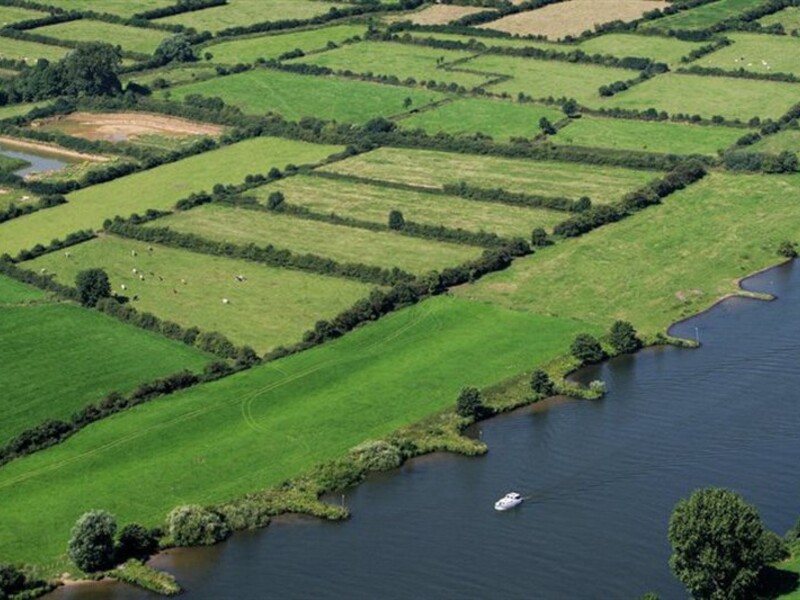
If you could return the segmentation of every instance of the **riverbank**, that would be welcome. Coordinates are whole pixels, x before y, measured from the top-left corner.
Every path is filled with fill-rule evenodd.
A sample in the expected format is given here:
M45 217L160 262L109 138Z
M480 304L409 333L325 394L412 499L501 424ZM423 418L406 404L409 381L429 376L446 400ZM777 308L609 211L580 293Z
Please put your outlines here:
M77 151L43 142L38 142L12 137L0 135L0 145L4 145L13 149L26 150L53 156L74 159L78 161L99 162L106 162L110 160L108 157L102 155L83 153Z

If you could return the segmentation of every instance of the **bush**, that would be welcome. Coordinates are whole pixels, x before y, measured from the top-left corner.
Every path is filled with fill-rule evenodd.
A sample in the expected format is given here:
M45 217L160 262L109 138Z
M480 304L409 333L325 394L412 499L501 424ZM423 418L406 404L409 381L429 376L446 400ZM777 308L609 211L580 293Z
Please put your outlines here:
M24 589L26 584L26 579L24 573L15 566L6 564L0 564L0 598L5 598L10 597Z
M75 282L81 303L85 306L90 307L94 307L100 299L111 297L111 286L108 276L104 270L97 268L82 271L77 274Z
M582 363L595 363L599 362L605 358L605 354L598 340L594 337L588 334L578 334L574 340L570 349L572 355Z
M184 505L171 510L167 518L168 532L176 546L189 546L212 545L224 540L230 534L230 530L220 515L196 505Z
M793 259L798 257L797 244L793 242L789 241L783 241L779 246L777 252L781 256L787 258Z
M459 416L467 418L478 418L483 414L484 408L480 391L476 388L472 387L466 387L461 390L458 398L456 410Z
M547 373L540 369L533 372L530 383L530 386L533 392L545 397L551 396L555 394L555 386Z
M610 342L615 349L620 353L632 353L641 348L642 344L633 325L625 321L617 321L612 326L610 332Z
M131 558L138 559L145 559L157 551L159 546L157 532L149 530L141 525L133 523L125 526L120 533L117 546L117 558L118 562L123 562Z
M90 573L108 569L114 565L115 537L117 526L115 518L107 511L89 511L80 517L73 528L68 546L68 556L78 568L85 572Z
M546 232L543 228L535 228L532 232L531 241L531 245L535 247L543 247L552 244Z
M388 223L388 227L393 230L401 230L405 225L405 220L401 212L397 210L393 210L389 212Z
M352 449L351 454L353 458L360 467L367 471L385 471L399 467L402 463L401 453L397 447L385 441L370 441L362 444Z

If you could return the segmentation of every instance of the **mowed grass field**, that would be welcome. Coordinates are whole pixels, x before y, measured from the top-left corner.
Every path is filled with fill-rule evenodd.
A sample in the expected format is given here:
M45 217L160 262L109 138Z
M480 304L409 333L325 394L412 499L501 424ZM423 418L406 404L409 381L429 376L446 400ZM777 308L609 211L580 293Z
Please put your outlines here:
M0 399L3 418L0 422L0 447L14 436L49 419L69 420L70 415L92 402L98 402L111 391L129 392L138 384L187 369L198 372L212 357L181 343L115 320L100 313L69 304L42 304L26 306L5 306L0 303L0 359L4 369L3 382L5 390Z
M123 50L148 55L153 53L161 41L170 35L170 33L158 30L138 27L131 27L117 24L85 19L71 21L37 28L31 31L37 34L49 36L60 39L79 42L102 41L121 46Z
M513 79L490 86L490 91L497 93L505 92L515 96L521 92L536 99L551 97L558 98L563 97L574 98L580 103L589 106L597 105L600 99L598 90L600 86L636 77L639 72L631 70L558 61L538 60L496 55L482 55L457 67L507 75Z
M131 303L137 310L151 313L186 327L196 326L205 331L219 331L238 345L250 345L261 354L281 345L290 345L299 341L303 333L312 328L317 320L332 318L370 292L374 286L352 281L285 269L267 267L257 263L210 256L159 246L148 252L150 245L109 235L71 248L69 260L61 253L53 253L23 264L27 268L37 270L45 268L65 284L73 285L78 271L99 266L107 271L116 293L139 298ZM144 281L131 271L135 268L143 275ZM240 275L248 278L244 283L235 279ZM230 304L223 304L223 298L227 298Z
M495 37L491 35L474 35L442 33L430 31L415 31L404 31L401 35L405 37L407 35L414 39L428 39L450 41L455 41L463 43L468 43L472 42L482 44L488 48L492 47L513 48L528 48L533 47L548 50L564 51L566 52L576 48L576 46L536 39L505 37Z
M167 226L177 231L199 235L214 240L245 245L251 243L261 246L272 245L278 248L284 248L298 254L314 254L345 263L362 263L387 268L396 267L409 272L420 273L456 266L479 257L483 249L474 247L407 237L391 232L378 232L301 219L276 213L257 212L217 205L206 205L189 211L181 212L159 220L153 226Z
M796 103L800 97L800 84L721 77L706 77L675 73L667 73L648 80L612 97L596 104L601 107L614 107L643 110L654 108L671 113L698 114L707 118L718 115L731 119L740 119L745 122L754 116L777 119ZM720 98L735 98L736 102L730 101L720 102Z
M0 37L0 59L24 60L28 65L33 66L40 59L46 59L52 62L56 62L65 56L70 50L69 48L16 39L5 37Z
M56 560L64 554L71 527L80 513L98 507L115 513L121 524L133 521L159 526L171 508L186 503L211 504L274 485L343 454L364 440L377 439L452 405L462 385L485 387L542 364L566 352L573 336L580 331L599 332L591 326L569 319L557 319L441 296L373 322L342 338L294 356L207 385L159 399L96 423L58 446L7 465L0 472L0 555L10 562L24 561L57 569Z
M45 17L49 14L48 13L11 6L0 6L0 27L4 27L13 23Z
M136 14L151 10L168 6L175 4L175 0L47 0L44 4L70 10L90 10L96 12L113 14L125 17L130 17Z
M748 131L736 128L694 125L679 123L585 117L572 120L568 126L560 129L556 135L549 138L551 142L558 144L568 144L671 154L697 154L716 155L717 150L728 148Z
M326 48L329 42L339 44L348 39L358 36L362 36L366 31L365 26L344 24L314 29L246 38L209 45L201 51L201 55L208 52L213 55L212 62L227 64L252 63L261 58L275 58L287 52L299 49L306 53Z
M471 98L457 100L443 104L431 110L425 110L398 121L400 127L413 129L420 128L431 134L442 132L458 135L471 135L479 132L485 135L489 135L498 141L507 141L512 137L534 137L540 132L539 121L543 116L554 123L565 117L564 113L552 107L530 104L522 104L495 100Z
M220 97L227 103L239 107L246 113L253 114L278 113L290 120L298 120L303 117L314 116L322 119L361 124L377 116L391 116L406 112L404 101L409 97L412 102L411 107L421 107L446 97L442 94L435 92L332 77L301 75L273 70L258 69L174 88L158 95L180 100L191 94Z
M308 56L288 61L323 66L338 71L349 71L360 74L369 73L376 75L394 75L401 80L412 79L418 82L431 81L457 84L469 88L480 86L490 79L491 75L484 75L446 70L437 67L437 59L444 58L446 63L472 56L471 52L446 50L437 48L378 42L363 42L344 46L335 50Z
M778 23L783 25L785 31L790 32L794 30L800 29L800 7L788 7L778 12L761 18L758 22L763 25L768 26Z
M83 229L99 229L106 218L112 218L116 215L129 216L135 212L142 213L148 209L169 209L180 199L193 192L210 191L216 183L228 184L241 183L248 174L265 174L273 167L284 168L288 162L299 165L317 162L342 148L267 137L258 137L145 171L70 193L67 204L12 220L0 225L0 253L7 252L13 255L38 243L46 243L55 238L63 239L69 233Z
M158 23L182 25L200 31L210 31L214 32L233 27L250 25L268 21L279 21L295 19L305 19L326 13L334 6L347 7L346 3L339 4L306 0L228 0L227 4L196 11L188 12L159 19L154 22Z
M789 151L797 153L800 152L800 129L786 129L774 135L767 136L755 144L749 147L750 151L778 153L785 151Z
M685 30L704 29L729 18L734 17L748 10L764 4L763 0L719 0L671 15L646 23L642 27L647 29L676 30Z
M5 276L0 276L0 306L13 305L34 301L46 300L46 295L36 288L24 284Z
M800 240L800 206L796 201L800 188L800 177L796 176L714 174L666 199L664 203L616 224L606 226L580 238L563 242L542 250L532 257L517 261L506 271L489 275L472 286L463 286L456 291L459 296L496 303L510 308L557 316L570 316L608 327L616 319L630 320L637 328L648 333L663 331L674 321L690 316L710 306L721 297L738 291L737 279L779 262L777 247L784 240Z
M735 43L703 57L694 63L700 66L730 70L744 69L746 71L764 74L777 73L789 73L800 76L800 39L789 36L777 36L758 34L733 33L727 36Z
M549 229L569 216L563 212L468 200L453 196L387 188L363 183L308 176L296 176L279 181L248 192L247 196L255 196L264 204L270 194L276 191L283 192L287 203L300 205L316 212L329 213L386 224L390 210L400 210L407 221L437 226L441 225L473 231L488 231L503 236L528 238L533 228L540 227Z
M588 39L578 45L580 49L589 54L602 54L620 57L643 57L675 66L680 64L680 59L703 45L703 43L683 41L675 38L612 33Z
M471 185L484 188L503 188L509 191L552 196L563 196L575 199L586 196L599 203L610 202L658 177L659 173L612 167L602 167L552 161L534 161L432 151L380 148L373 151L325 166L321 170L373 179L437 189L446 184L453 184L464 181Z

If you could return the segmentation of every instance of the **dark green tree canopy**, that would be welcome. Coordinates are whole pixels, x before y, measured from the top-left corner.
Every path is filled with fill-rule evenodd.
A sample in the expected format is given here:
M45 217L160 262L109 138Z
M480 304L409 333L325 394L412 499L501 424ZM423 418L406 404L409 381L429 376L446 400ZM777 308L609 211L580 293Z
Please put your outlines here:
M109 297L111 294L111 286L107 273L102 269L94 268L79 272L76 277L76 286L82 304L89 307L94 307L100 299Z
M460 416L470 418L477 418L483 413L484 409L481 393L477 388L471 387L466 387L461 390L458 398L456 410Z
M188 505L175 508L168 516L167 522L169 533L176 545L182 546L212 545L223 540L230 535L230 529L220 515L197 505Z
M109 512L97 510L89 512L80 517L73 528L68 545L68 555L75 565L84 572L90 573L111 568L114 564L114 554L115 546L114 542L117 526L115 518Z
M599 362L605 358L605 354L598 340L594 337L588 334L578 334L571 345L571 352L573 356L583 363L594 363Z
M393 210L389 212L388 224L389 228L393 230L398 230L402 229L405 225L405 220L402 213L398 210Z
M180 62L190 62L198 60L193 50L189 40L184 34L180 34L168 37L161 41L155 52L155 57L163 64L175 61Z
M544 371L538 368L532 375L530 384L532 391L542 396L551 396L555 394L555 386L548 374Z
M638 336L636 331L632 324L626 321L616 321L611 327L609 339L611 343L618 352L623 353L632 353L641 348L642 343Z

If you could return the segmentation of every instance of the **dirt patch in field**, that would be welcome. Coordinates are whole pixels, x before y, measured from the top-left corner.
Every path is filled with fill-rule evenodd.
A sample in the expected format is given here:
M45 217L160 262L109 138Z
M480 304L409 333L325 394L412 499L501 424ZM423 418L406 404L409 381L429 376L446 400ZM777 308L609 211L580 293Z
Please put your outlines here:
M467 15L488 10L488 9L480 7L470 7L454 5L434 5L417 12L387 19L389 21L411 21L415 24L422 25L443 25Z
M553 39L559 39L568 35L577 36L587 30L592 30L597 25L616 20L631 21L639 18L646 12L667 7L669 3L663 0L569 0L541 8L512 15L480 26L481 28L492 29L518 35L543 35Z
M31 127L44 130L56 130L71 135L91 140L124 141L147 135L154 135L166 137L181 137L197 135L218 136L224 131L221 126L161 115L142 113L89 113L77 112L71 114L34 122Z

